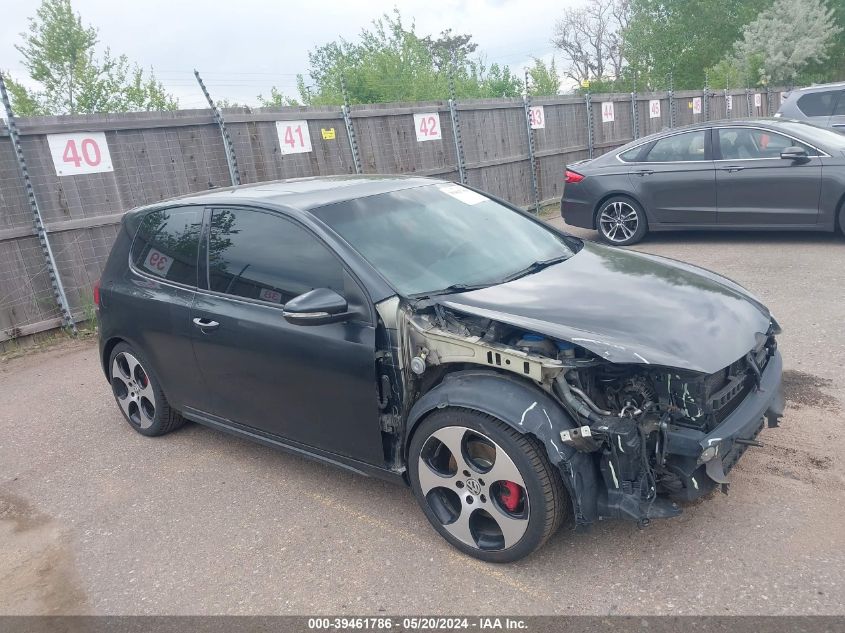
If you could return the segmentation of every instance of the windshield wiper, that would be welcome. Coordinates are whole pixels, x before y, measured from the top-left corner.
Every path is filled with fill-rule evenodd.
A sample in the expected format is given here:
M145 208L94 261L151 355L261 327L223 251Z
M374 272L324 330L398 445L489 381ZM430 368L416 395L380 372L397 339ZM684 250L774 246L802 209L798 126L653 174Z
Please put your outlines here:
M556 257L544 260L535 261L524 268L503 278L500 283L504 283L509 282L539 271L568 259L571 255L561 255Z
M444 295L481 289L488 287L493 284L470 284L456 283L439 290L427 291L417 294L412 295L412 299L427 299L435 296Z

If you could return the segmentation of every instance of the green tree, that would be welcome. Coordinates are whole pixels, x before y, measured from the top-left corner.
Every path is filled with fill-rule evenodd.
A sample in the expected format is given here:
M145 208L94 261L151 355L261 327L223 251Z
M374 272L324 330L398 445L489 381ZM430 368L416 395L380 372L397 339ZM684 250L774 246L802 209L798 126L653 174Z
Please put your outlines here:
M147 74L136 64L131 64L125 55L114 57L108 48L98 57L95 49L98 42L98 32L95 27L83 24L80 15L74 13L70 0L43 0L34 17L30 18L28 30L21 34L22 42L15 45L23 58L23 65L39 88L29 91L22 83L12 82L11 95L15 111L21 115L90 113L95 112L118 112L138 110L173 110L179 105L156 79L152 70Z
M533 96L550 96L558 94L560 87L560 78L557 71L554 56L548 66L542 59L534 58L534 65L528 69L529 77L528 93Z
M260 107L299 106L299 102L295 99L288 97L281 92L274 86L271 88L269 97L264 97L261 93L257 97Z
M640 78L639 84L654 89L668 88L668 77L672 73L675 89L700 89L705 83L705 70L716 65L724 54L742 35L743 27L754 19L761 10L771 5L773 0L630 0L630 20L623 32L623 47L630 71ZM770 39L789 36L782 33L769 33L764 36Z
M737 85L793 85L811 64L822 64L828 60L830 51L843 29L836 24L836 15L823 0L775 0L774 4L760 13L755 19L744 28L742 36L734 45L732 52L713 68L713 74L726 82L737 81ZM771 37L775 33L788 33L788 37Z
M386 14L372 22L372 27L363 29L356 41L349 41L341 38L310 51L308 78L300 74L297 83L301 102L314 105L343 103L341 83L343 77L351 104L442 99L448 98L450 73L458 98L516 96L520 93L522 84L507 66L491 65L488 69L480 57L474 55L477 45L471 41L471 36L444 31L437 38L418 36L413 23L407 26L397 8L392 14ZM291 100L280 95L280 105Z

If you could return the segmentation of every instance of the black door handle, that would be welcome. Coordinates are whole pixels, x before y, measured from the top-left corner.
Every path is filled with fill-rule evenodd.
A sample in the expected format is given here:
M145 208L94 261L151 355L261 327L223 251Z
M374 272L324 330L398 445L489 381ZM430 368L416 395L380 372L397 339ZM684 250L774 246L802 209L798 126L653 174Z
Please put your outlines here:
M193 318L193 324L203 330L215 329L219 326L218 322L210 319L202 318Z

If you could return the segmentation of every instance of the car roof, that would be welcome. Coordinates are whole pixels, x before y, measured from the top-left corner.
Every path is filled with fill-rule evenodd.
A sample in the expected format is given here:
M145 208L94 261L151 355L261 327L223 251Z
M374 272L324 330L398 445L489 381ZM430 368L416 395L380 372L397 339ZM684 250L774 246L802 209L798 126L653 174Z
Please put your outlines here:
M834 83L822 84L818 84L800 88L795 88L790 92L798 92L807 93L820 91L824 91L832 89L845 89L845 82L836 82Z
M229 205L262 203L306 212L316 208L336 203L405 189L446 182L438 179L415 176L387 175L337 175L288 179L213 189L172 198L134 209L134 213L142 212L150 208L165 206L175 203L190 205Z

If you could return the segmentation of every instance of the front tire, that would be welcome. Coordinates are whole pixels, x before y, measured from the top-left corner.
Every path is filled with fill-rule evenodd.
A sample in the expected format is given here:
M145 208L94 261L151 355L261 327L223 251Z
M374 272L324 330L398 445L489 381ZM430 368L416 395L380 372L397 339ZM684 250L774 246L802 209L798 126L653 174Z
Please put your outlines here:
M152 372L150 366L141 354L126 343L119 343L112 351L109 361L109 375L114 397L124 417L133 429L142 435L151 436L162 435L183 426L185 419L169 405L156 376Z
M624 196L614 196L603 202L596 215L596 226L602 240L607 243L616 246L625 246L634 244L642 240L648 232L648 225L646 216L641 205L632 199Z
M532 437L523 435L494 417L467 409L447 408L438 410L425 418L415 432L409 448L409 473L412 490L429 522L450 544L465 553L487 562L506 563L520 559L540 548L557 529L567 513L568 500L559 474L549 461L542 444Z

